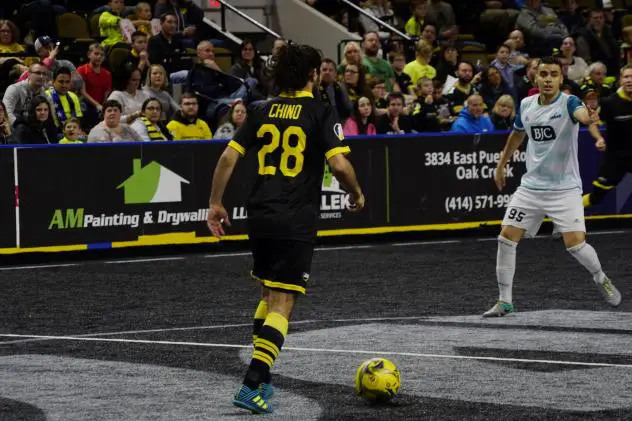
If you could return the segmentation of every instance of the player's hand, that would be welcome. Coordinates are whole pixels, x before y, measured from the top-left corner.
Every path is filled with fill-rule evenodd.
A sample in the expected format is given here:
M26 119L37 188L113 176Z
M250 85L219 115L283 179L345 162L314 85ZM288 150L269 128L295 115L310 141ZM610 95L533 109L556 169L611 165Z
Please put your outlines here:
M223 224L230 228L231 224L226 210L222 205L210 205L208 217L207 224L211 232L214 237L220 238L225 235Z
M600 138L596 141L595 146L598 150L603 152L604 151L606 150L606 143L604 137Z
M495 171L494 176L494 180L496 185L500 192L501 191L502 191L506 184L506 175L504 166L498 166Z
M348 208L349 212L358 212L362 210L364 208L365 204L365 198L364 196L361 192L359 197L352 197L350 200L350 204Z
M593 109L588 109L588 112L591 124L592 123L597 123L600 121L600 117L597 111Z

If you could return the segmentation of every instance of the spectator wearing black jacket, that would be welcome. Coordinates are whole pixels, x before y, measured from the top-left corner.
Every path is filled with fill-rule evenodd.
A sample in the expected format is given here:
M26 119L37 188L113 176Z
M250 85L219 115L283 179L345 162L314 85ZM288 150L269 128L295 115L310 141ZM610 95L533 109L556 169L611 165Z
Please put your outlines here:
M376 127L378 134L401 134L414 132L414 125L411 117L404 114L404 106L405 100L403 94L400 92L391 92L387 98L388 104L387 113L383 115L378 119Z
M441 53L440 53L436 68L437 74L436 79L444 83L446 82L448 76L456 77L457 66L459 62L459 56L458 51L455 46L449 45L442 49Z
M609 25L606 24L604 10L591 10L588 25L578 31L577 44L577 54L589 63L600 62L604 63L607 67L609 76L618 76L620 65L620 51L616 40Z
M326 58L322 60L320 70L320 83L318 87L321 100L329 104L336 109L339 119L343 121L350 116L353 108L353 103L337 81L336 65L333 60Z
M202 39L202 34L204 13L201 8L189 0L167 0L165 3L157 4L155 16L161 17L165 14L171 14L175 16L176 20L176 32L182 36L185 40L186 47L195 47L196 41Z
M57 135L52 118L51 109L49 102L44 96L39 95L33 98L30 105L27 119L19 115L14 124L14 132L10 142L20 144L50 144L58 142Z
M491 110L499 98L504 95L513 95L513 92L501 75L498 69L493 66L491 66L482 71L481 82L477 88L478 92L482 97L487 110Z
M177 18L175 14L171 13L161 15L160 19L162 30L158 35L151 37L148 46L149 62L152 64L162 64L170 75L175 72L182 69L183 65L180 61L185 51L185 48L182 41L182 36L177 31Z
M226 73L222 72L213 59L204 53L206 44L212 44L208 41L202 41L198 47L198 61L188 73L185 85L185 91L195 93L199 101L199 116L212 126L225 114L226 114L235 100L241 100L247 103L249 102L251 89L243 80Z
M253 93L255 97L261 97L255 99L264 99L267 95L267 87L264 70L265 64L259 55L252 41L245 39L242 43L240 49L241 58L234 64L230 70L230 74L234 76L245 80L251 79L257 82Z
M491 114L491 119L494 126L495 130L512 130L514 118L515 118L516 110L514 99L508 95L503 95L496 101Z

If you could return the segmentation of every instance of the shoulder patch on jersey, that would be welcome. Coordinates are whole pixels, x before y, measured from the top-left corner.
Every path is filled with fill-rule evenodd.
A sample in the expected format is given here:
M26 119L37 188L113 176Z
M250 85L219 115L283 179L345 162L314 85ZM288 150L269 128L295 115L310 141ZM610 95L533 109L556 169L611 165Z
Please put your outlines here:
M342 141L344 140L344 136L343 127L340 123L336 123L334 126L333 131L334 129L334 134L337 136L340 141Z

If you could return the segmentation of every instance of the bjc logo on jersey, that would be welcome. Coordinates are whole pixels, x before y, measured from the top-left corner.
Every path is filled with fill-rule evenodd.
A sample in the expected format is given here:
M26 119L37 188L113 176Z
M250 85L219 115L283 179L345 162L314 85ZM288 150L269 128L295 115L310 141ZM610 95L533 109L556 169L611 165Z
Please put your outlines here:
M531 136L532 140L537 141L550 141L556 139L556 134L554 128L550 126L531 126Z

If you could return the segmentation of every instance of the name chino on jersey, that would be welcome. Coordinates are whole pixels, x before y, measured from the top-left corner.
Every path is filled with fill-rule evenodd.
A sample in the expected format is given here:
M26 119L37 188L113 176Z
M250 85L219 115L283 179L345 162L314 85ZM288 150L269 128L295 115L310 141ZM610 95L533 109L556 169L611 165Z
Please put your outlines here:
M277 238L314 241L316 233L316 225L320 208L324 161L339 153L346 154L351 151L342 142L344 135L335 110L330 106L325 106L309 92L300 91L293 94L284 94L272 99L251 104L248 110L248 117L229 144L242 155L253 148L258 157L258 176L247 204L247 210L249 231L255 233L260 238Z
M522 100L514 123L514 130L524 132L528 137L526 160L527 171L522 177L521 186L534 190L549 190L558 191L582 188L578 158L578 145L579 123L574 117L574 113L585 105L575 96L561 93L549 104L540 104L540 95L533 95Z

